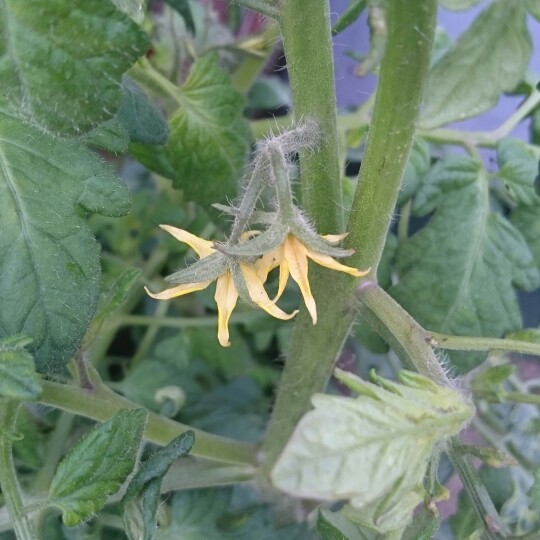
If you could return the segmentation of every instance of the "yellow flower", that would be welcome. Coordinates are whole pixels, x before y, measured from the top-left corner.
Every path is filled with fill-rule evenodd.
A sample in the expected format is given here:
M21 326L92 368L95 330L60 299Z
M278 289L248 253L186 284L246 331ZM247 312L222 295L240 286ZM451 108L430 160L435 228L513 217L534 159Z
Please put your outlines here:
M228 324L232 312L236 305L239 294L233 278L233 274L229 266L216 278L178 285L157 294L152 293L145 287L146 292L153 298L160 300L173 298L206 288L216 279L216 290L214 298L218 308L218 339L221 345L225 347L230 346ZM263 286L265 279L261 280L254 268L244 263L239 263L238 265L250 298L258 306L271 315L279 319L286 320L290 319L296 315L297 310L290 314L285 313L275 305L275 301L270 300ZM159 226L178 240L187 244L203 259L218 252L213 246L213 242L202 239L182 229L166 225Z
M273 301L275 302L281 297L290 274L299 286L307 309L314 325L317 321L316 303L311 292L308 276L308 257L321 266L349 274L355 277L361 277L369 273L370 269L363 271L338 263L334 258L310 248L293 234L289 233L282 244L262 257L257 263L257 269L259 278L264 284L270 271L279 266L280 272L278 290L277 294ZM340 235L328 235L322 237L330 243L334 244L342 240L348 233Z

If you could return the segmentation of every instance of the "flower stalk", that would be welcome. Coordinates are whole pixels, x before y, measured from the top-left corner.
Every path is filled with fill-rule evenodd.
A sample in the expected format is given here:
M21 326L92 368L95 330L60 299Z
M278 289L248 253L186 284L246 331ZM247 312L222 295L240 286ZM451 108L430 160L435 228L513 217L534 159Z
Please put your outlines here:
M427 72L435 24L436 4L434 0L412 3L405 0L389 2L387 17L389 39L386 54L382 61L372 124L361 170L360 186L355 197L348 227L350 235L346 240L346 247L355 249L355 254L346 262L357 268L371 268L371 275L375 277L410 148L422 96L422 89ZM310 325L305 313L301 313L296 325L269 426L262 447L264 458L263 474L268 474L301 417L311 406L310 399L313 394L323 390L331 373L336 356L341 348L356 314L353 292L359 283L350 277L335 274L331 277L320 272L311 282L320 313L317 327ZM322 59L312 56L322 48L311 46L300 39L306 33L296 30L296 36L288 36L304 17L299 15L302 9L312 18L318 18L317 25L328 24L326 16L327 6L320 2L301 6L304 2L289 1L283 4L282 27L289 66L310 65L316 74L332 66L331 59L324 65L313 66ZM295 109L310 95L309 78L293 69L289 71ZM312 164L300 154L300 164L304 192L315 193L322 189L327 204L336 204L313 175L303 173ZM326 224L328 210L319 203L309 203L308 212L313 213L316 223ZM320 125L328 125L336 121L327 119L328 107L309 110ZM323 83L318 83L312 88L320 88ZM329 24L323 35L330 31Z

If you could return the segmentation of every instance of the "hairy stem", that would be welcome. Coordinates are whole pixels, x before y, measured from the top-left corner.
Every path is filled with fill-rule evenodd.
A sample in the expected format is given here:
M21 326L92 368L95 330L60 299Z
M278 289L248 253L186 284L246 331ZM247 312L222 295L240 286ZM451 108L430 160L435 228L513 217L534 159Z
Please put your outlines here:
M0 404L0 486L10 518L17 540L34 540L37 538L33 530L29 517L24 514L24 507L12 454L12 444L15 433L15 424L18 412L20 406L20 402L13 400L6 400Z
M90 390L49 381L42 381L43 392L38 402L102 422L109 420L118 410L141 408L139 405L117 394L101 382L97 372L91 371L94 388ZM205 432L150 412L144 436L146 440L162 445L166 445L173 439L189 429L195 431L195 443L191 452L192 455L225 462L245 464L254 464L254 446Z
M293 111L296 122L309 119L316 120L320 133L319 145L316 152L306 150L300 151L300 164L303 207L314 220L319 233L338 233L342 228L342 201L338 147L332 47L328 0L281 0L280 27L282 35L293 101Z
M433 346L449 350L480 351L485 351L494 350L515 352L525 354L540 356L540 344L536 343L512 339L504 339L484 337L458 336L454 336L430 332Z
M455 469L457 471L478 516L484 525L485 533L485 537L490 540L498 540L507 536L500 536L507 533L506 527L501 522L494 505L484 485L481 481L476 471L470 464L467 457L463 456L461 449L461 443L458 438L453 438L450 442L447 450L447 454Z
M435 23L436 1L413 2L398 0L389 3L388 14L389 35L388 52L381 64L381 74L371 129L363 163L359 193L355 199L349 228L352 238L348 246L356 249L356 253L350 261L359 268L372 267L374 273L379 261L410 148L428 63ZM263 474L268 474L301 417L311 407L310 399L313 394L323 390L330 375L336 358L357 312L354 292L359 282L345 275L320 271L310 281L318 305L319 319L316 326L312 325L304 310L297 321L267 433L262 445L264 455ZM316 49L315 45L296 49L289 42L288 64L302 63ZM292 86L296 84L295 107L298 94L302 95L304 85L311 85L319 90L324 86L324 81L314 83L309 78L294 80L296 73L293 69L290 73ZM320 189L316 177L305 176L302 168L302 181L307 192L316 192ZM312 2L309 7L303 6L312 15L320 5ZM325 223L325 212L315 204L310 209L320 213ZM314 67L311 60L311 68L317 75L323 66ZM370 234L364 234L360 229L366 225ZM312 93L313 88L306 88L307 95ZM315 109L314 118L319 118Z

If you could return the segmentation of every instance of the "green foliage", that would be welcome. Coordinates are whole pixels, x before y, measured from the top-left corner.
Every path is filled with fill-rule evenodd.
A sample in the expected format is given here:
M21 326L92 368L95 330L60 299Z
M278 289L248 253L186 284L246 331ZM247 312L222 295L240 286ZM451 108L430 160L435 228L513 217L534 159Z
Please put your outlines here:
M41 129L62 135L80 135L113 116L119 108L121 98L120 77L148 47L147 37L141 29L111 3L100 0L80 0L68 3L62 0L1 0L0 5L0 87L4 103L13 111L23 116Z
M41 392L41 386L39 377L36 372L33 356L24 349L33 341L25 336L11 336L8 338L0 339L0 397L21 400L34 400L38 398Z
M146 421L147 413L141 409L121 410L110 420L95 429L79 441L60 462L51 483L49 499L51 504L61 509L64 524L74 526L90 518L104 506L109 495L115 493L134 468Z
M404 528L409 523L413 510L422 500L422 483L428 462L437 441L456 433L473 412L471 406L455 391L438 387L427 378L402 372L402 385L374 377L378 385L366 382L352 374L336 370L337 378L360 396L355 398L317 394L311 399L315 408L302 418L272 472L272 482L287 494L321 500L349 500L346 517L383 533Z
M99 291L99 248L83 219L82 214L87 211L112 216L124 215L130 208L130 199L126 187L116 177L113 171L77 142L60 141L47 136L10 115L0 110L0 221L2 228L0 250L3 254L0 278L0 293L5 308L0 314L0 333L6 335L22 332L32 337L38 371L58 371L71 357L80 343L97 303Z
M497 155L499 167L498 177L503 180L508 191L513 200L519 205L530 206L540 206L540 197L536 192L534 186L534 181L538 167L538 159L534 152L523 142L515 139L506 138L499 141L497 148Z
M529 247L518 230L500 214L491 211L489 204L487 176L481 164L469 158L453 157L439 161L429 172L415 198L413 210L418 215L423 216L435 212L427 225L398 248L397 262L400 275L400 282L390 290L392 295L423 325L430 330L459 335L500 336L521 326L521 317L513 286L528 290L536 288L540 282L540 274ZM453 361L460 370L468 370L478 362L478 358L453 355Z
M317 529L321 536L322 540L383 540L383 536L372 529L368 529L355 524L348 520L342 512L332 512L325 508L321 508L318 514L317 525Z
M188 431L172 441L165 447L158 450L145 461L140 469L132 479L123 498L122 503L124 510L124 522L127 535L131 540L153 540L156 523L156 514L160 500L161 486L163 478L175 460L188 454L194 444L194 435L192 431Z
M135 146L133 150L138 159L153 170L172 179L175 187L183 190L186 198L207 206L235 195L239 178L243 174L249 150L248 132L246 123L242 116L243 98L231 85L229 77L218 65L218 57L214 54L209 54L193 63L187 79L181 88L173 92L178 108L169 119L170 136L166 146L153 149Z
M199 540L203 538L207 540L251 540L255 538L262 540L310 540L311 536L305 527L294 525L285 526L276 529L272 524L271 517L265 508L259 505L249 504L235 510L232 503L230 490L214 490L199 490L178 492L173 496L170 510L171 520L168 526L160 527L156 535L156 540Z
M332 35L335 36L337 35L347 28L356 21L367 6L367 0L350 0L348 5L346 9L340 17L336 22L332 28Z
M443 57L432 69L428 81L425 106L423 112L421 122L422 127L431 129L450 122L461 120L479 114L495 105L501 92L512 90L520 81L524 75L531 52L531 42L526 26L525 9L521 2L502 0L495 0L471 25Z

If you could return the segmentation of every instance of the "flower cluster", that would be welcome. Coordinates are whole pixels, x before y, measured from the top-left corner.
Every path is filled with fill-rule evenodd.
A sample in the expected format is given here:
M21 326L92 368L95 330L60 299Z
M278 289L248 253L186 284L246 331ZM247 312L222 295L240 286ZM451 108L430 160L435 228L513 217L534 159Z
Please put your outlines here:
M293 202L286 158L287 148L280 144L279 136L268 142L255 161L256 165L238 209L216 205L220 209L235 216L229 240L225 243L219 244L197 237L187 231L168 225L160 225L163 229L180 241L189 245L197 254L199 258L194 264L165 278L173 287L156 294L146 290L149 295L158 300L175 298L207 287L216 280L215 300L218 308L218 340L223 347L230 346L228 323L239 297L248 303L257 306L278 319L287 320L295 316L298 310L287 314L276 305L290 276L298 285L314 325L317 321L317 310L308 279L308 258L322 266L358 277L366 275L370 269L363 271L338 263L335 258L350 256L353 252L335 247L347 234L322 236L318 235ZM276 189L277 207L275 212L261 212L255 210L255 204L265 184ZM270 299L264 287L270 271L279 267L279 283L276 298ZM245 230L253 223L260 223L268 227L263 231ZM281 136L283 141L294 141L294 130Z

